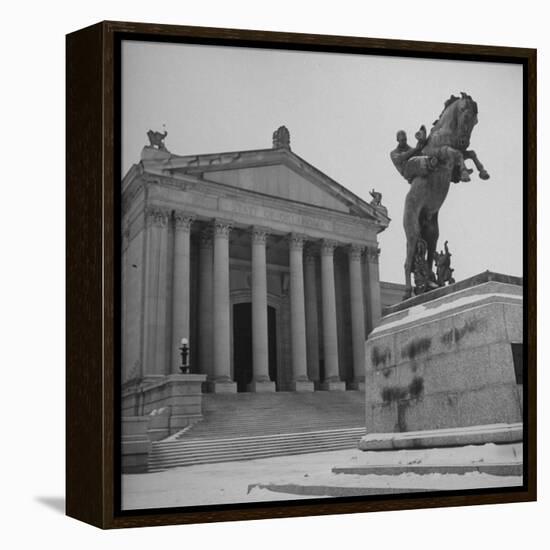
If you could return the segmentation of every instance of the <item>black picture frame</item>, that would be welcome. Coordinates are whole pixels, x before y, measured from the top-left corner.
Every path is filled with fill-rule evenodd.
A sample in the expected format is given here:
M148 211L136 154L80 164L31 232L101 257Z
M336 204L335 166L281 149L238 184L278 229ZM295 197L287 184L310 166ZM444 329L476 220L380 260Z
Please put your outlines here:
M67 217L67 364L66 387L67 432L66 469L67 515L103 528L114 528L332 514L530 501L536 498L536 50L519 48L256 31L106 21L67 35ZM213 45L440 59L481 61L522 64L524 71L523 139L524 299L524 323L526 338L524 358L524 486L515 488L396 495L223 505L190 508L125 511L120 510L120 334L120 178L121 108L120 49L121 40L133 40Z

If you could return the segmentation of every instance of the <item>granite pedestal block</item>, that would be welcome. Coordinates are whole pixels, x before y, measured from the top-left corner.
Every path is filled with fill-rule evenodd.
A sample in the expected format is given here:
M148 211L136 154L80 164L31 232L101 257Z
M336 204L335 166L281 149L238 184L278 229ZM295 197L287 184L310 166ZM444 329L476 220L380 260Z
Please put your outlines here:
M413 305L401 304L383 318L366 342L366 427L369 434L382 434L497 424L514 424L522 421L522 400L521 367L516 353L514 358L513 345L521 347L523 340L523 288L520 280L506 278L504 282L488 277L475 279L471 285L457 284L457 290L447 287L431 300L428 294L412 299Z

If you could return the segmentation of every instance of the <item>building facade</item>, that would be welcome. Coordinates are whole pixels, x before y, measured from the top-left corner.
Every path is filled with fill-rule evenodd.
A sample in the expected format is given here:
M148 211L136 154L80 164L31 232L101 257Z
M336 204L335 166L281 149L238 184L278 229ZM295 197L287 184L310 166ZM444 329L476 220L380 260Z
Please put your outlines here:
M182 337L189 340L191 372L207 375L206 391L219 392L252 391L302 391L358 389L364 383L365 339L380 318L382 305L378 266L379 254L377 235L390 224L385 207L369 204L292 152L287 128L281 127L273 135L273 147L269 149L186 156L171 155L161 142L143 149L140 162L132 167L122 180L122 346L123 384L178 373L181 362L179 347Z

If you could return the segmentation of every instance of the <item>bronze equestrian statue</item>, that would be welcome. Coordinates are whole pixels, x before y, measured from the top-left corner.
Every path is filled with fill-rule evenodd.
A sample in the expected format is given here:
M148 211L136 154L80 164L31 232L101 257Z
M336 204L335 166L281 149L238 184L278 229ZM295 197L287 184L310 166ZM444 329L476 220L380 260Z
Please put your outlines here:
M412 294L411 273L418 240L422 239L426 243L427 263L431 279L435 282L436 278L433 272L433 263L439 235L438 220L438 213L447 195L451 182L468 181L473 170L466 168L464 160L472 160L479 172L479 177L484 180L490 177L473 150L469 150L471 132L478 121L478 110L476 102L469 95L462 93L460 98L453 95L445 102L443 111L436 121L427 137L424 126L416 133L417 145L414 149L407 144L405 131L398 132L397 137L399 146L390 153L392 161L400 173L412 185L406 197L403 222L406 236L407 246L405 265L405 299L410 298Z

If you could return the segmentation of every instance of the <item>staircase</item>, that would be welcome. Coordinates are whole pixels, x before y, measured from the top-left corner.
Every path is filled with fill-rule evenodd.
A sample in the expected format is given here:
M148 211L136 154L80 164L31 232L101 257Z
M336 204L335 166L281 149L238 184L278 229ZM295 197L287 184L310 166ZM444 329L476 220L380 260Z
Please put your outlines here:
M359 391L323 392L308 393L280 392L265 394L246 393L230 394L203 394L204 420L178 436L154 443L149 462L149 471L159 471L175 467L240 460L244 460L355 448L360 437L365 434L364 421L364 393Z

